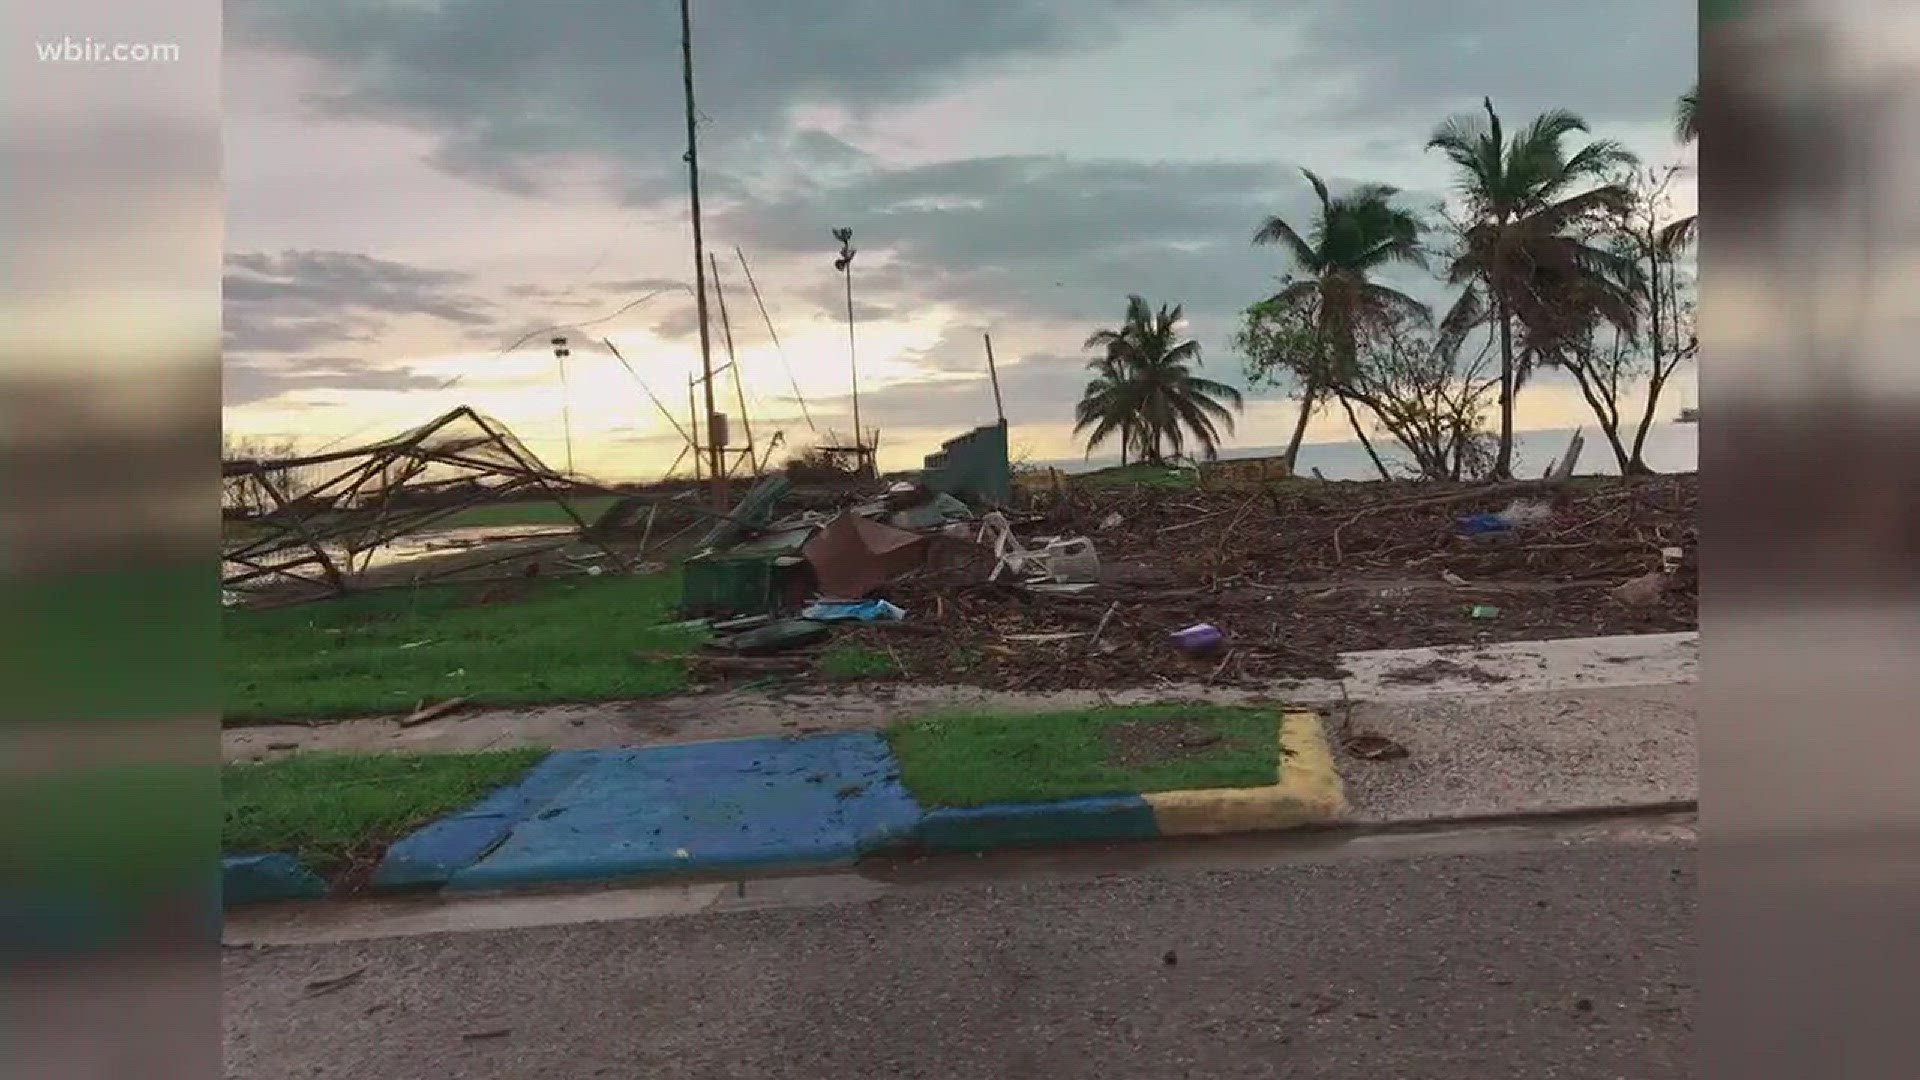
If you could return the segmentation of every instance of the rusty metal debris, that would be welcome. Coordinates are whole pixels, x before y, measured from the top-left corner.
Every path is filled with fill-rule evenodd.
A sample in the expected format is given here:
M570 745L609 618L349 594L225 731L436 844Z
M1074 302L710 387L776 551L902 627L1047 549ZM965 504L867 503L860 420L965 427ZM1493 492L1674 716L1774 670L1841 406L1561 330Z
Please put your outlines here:
M556 504L577 529L560 546L580 540L598 547L608 567L624 570L626 562L598 541L564 496L578 493L584 485L547 467L503 425L463 406L404 434L362 446L291 458L227 460L222 463L223 513L231 536L223 545L223 590L240 597L297 600L343 594L359 587L376 554L400 538L429 529L473 507L519 497L540 496ZM525 564L532 551L523 546L498 559ZM458 568L469 571L486 564L467 562Z

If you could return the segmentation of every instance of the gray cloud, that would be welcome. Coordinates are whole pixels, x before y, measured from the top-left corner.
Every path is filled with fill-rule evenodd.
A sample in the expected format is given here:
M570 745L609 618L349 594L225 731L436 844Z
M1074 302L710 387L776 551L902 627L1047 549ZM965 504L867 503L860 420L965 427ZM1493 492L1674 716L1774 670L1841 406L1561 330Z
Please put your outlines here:
M348 252L308 250L277 253L233 253L226 256L223 284L223 349L230 363L244 363L266 356L291 357L354 343L375 343L394 320L422 314L458 326L470 341L494 332L495 317L481 308L482 302L462 293L468 275L422 268ZM241 386L268 392L259 370L241 376ZM321 375L339 376L320 368Z
M855 299L879 309L909 310L930 300L962 306L988 325L1000 320L1095 326L1116 321L1130 292L1157 302L1183 303L1210 352L1221 356L1237 313L1272 290L1276 278L1289 269L1284 250L1250 243L1259 222L1275 212L1307 228L1318 202L1296 169L1280 165L1083 162L1057 158L981 158L868 173L838 186L822 186L783 199L732 208L717 216L715 230L786 256L817 255L819 278L788 290L835 311L840 280L831 267L832 246L824 223L845 222L856 230ZM976 339L951 345L956 371L968 367L959 359L979 349ZM1402 204L1418 207L1438 200L1438 193L1404 193ZM922 356L935 367L946 367L944 343ZM1329 176L1336 191L1351 182ZM1395 280L1418 287L1420 281L1403 275Z
M470 279L463 273L425 269L350 252L307 250L278 253L239 253L227 255L223 299L245 318L264 310L269 317L347 311L402 315L422 314L468 326L492 324L493 316L477 309L478 302L455 291Z
M770 168L808 174L858 168L865 153L823 130L788 131L799 107L830 104L858 119L948 89L988 62L1053 56L1110 40L1139 21L1230 9L1271 24L1279 42L1300 42L1274 61L1268 99L1342 98L1326 118L1425 125L1488 94L1517 117L1564 105L1598 122L1663 120L1696 65L1695 12L1670 0L1409 3L1405 0L1318 0L1276 7L1265 0L995 0L900 0L851 4L832 0L709 0L695 12L696 72L702 115L725 121L706 125L701 136L707 184L714 199L751 197L756 177ZM628 200L643 204L681 197L685 135L680 93L679 26L672 3L576 0L556 9L510 0L451 0L435 4L325 4L265 0L235 7L226 21L230 47L305 55L325 62L331 83L314 105L323 115L376 118L435 134L435 164L449 172L522 194L540 192L548 155L590 154L623 166Z
M1448 111L1474 107L1488 95L1511 123L1552 107L1567 107L1596 123L1664 120L1697 69L1697 13L1692 5L1666 0L1611 0L1605 4L1569 0L1449 0L1445 3L1418 3L1407 0L1318 0L1301 9L1307 38L1300 55L1331 68L1360 68L1364 76L1343 104L1346 117L1432 123ZM1314 73L1295 69L1276 73L1271 92L1281 96L1297 92Z
M226 406L238 406L267 401L304 389L404 390L437 388L444 382L403 369L381 369L353 359L321 358L288 363L259 360L227 360L222 369L222 399Z
M222 349L229 358L257 353L294 355L350 343L367 343L376 341L382 321L364 316L338 313L299 317L266 315L256 312L248 313L231 304L226 307Z
M513 0L453 0L440 4L314 4L293 0L265 0L231 9L226 28L232 47L303 54L326 62L337 82L317 105L326 115L375 118L407 124L440 135L437 163L448 171L518 192L539 189L541 155L589 151L627 164L636 194L660 198L672 191L685 141L680 82L680 27L671 3L636 4L626 0L573 0L559 9ZM884 2L717 0L696 5L696 88L705 114L728 118L702 135L702 151L722 160L731 148L782 134L792 108L811 102L837 103L865 111L930 93L979 61L1055 52L1075 41L1097 41L1117 17L1149 0L901 0ZM844 153L816 137L808 145L815 156Z

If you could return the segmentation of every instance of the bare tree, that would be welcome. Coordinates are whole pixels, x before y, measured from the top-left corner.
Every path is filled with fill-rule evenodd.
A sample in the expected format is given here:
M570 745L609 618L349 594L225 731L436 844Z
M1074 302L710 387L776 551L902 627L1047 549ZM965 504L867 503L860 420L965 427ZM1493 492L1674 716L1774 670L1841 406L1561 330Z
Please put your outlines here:
M1382 479L1391 479L1391 473L1374 446L1350 401L1340 396L1337 388L1351 380L1347 372L1359 361L1360 339L1381 323L1396 320L1392 313L1374 313L1363 319L1331 320L1324 318L1311 295L1306 302L1283 303L1271 298L1248 309L1234 341L1250 384L1287 385L1291 395L1300 401L1300 413L1284 459L1292 470L1310 416L1335 400L1340 404L1355 435ZM1425 309L1407 311L1398 317L1411 322L1426 320Z
M1494 335L1434 331L1414 321L1398 320L1375 327L1362 341L1361 360L1336 392L1345 401L1366 408L1413 459L1419 477L1436 480L1479 479L1492 471L1498 460L1498 437L1482 428L1482 420L1496 402L1501 380ZM1478 336L1481 345L1469 357L1463 357L1467 341Z
M1692 237L1691 220L1674 215L1671 188L1679 166L1638 171L1625 183L1633 197L1611 221L1611 248L1639 269L1627 284L1639 309L1635 325L1623 328L1574 309L1568 317L1579 329L1550 344L1542 358L1569 371L1596 418L1623 475L1643 475L1653 472L1644 462L1645 442L1657 415L1661 395L1680 365L1698 355L1695 276L1683 263ZM1638 417L1630 417L1629 410L1636 388L1646 391Z
M1434 331L1425 320L1411 316L1370 321L1355 338L1350 362L1332 363L1311 313L1258 305L1250 311L1236 342L1246 360L1246 374L1253 384L1319 386L1323 397L1339 401L1383 478L1393 475L1366 436L1360 413L1364 411L1412 457L1418 476L1438 480L1478 479L1494 468L1498 439L1481 426L1501 383L1494 336L1483 332L1487 313L1469 301L1456 305L1455 328ZM1466 344L1478 339L1479 349L1463 360Z

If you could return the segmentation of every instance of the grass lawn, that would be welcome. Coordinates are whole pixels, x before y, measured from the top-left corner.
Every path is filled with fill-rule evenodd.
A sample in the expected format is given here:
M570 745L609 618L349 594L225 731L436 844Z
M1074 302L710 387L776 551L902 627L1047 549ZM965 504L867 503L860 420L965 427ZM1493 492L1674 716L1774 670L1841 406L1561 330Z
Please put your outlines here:
M335 718L411 711L417 703L466 696L479 705L499 706L654 697L677 692L686 681L686 664L672 655L689 653L702 639L695 633L657 628L671 620L681 591L677 572L647 576L566 577L493 584L444 584L378 591L270 610L229 609L223 612L223 685L226 722ZM504 587L525 593L486 604L479 601ZM669 658L637 659L641 652Z
M541 748L458 755L300 755L268 763L226 765L222 771L224 806L222 850L230 854L293 853L315 871L330 871L441 816L460 810L499 786L516 780L549 753Z
M1189 468L1158 467L1142 464L1133 464L1122 467L1113 467L1069 476L1069 483L1087 488L1104 488L1134 486L1162 487L1186 489L1196 485L1196 472Z
M1032 802L1135 792L1269 785L1279 776L1278 712L1272 709L1192 705L1154 705L1041 713L947 713L900 722L885 733L901 765L903 781L923 807L967 807L1006 802Z

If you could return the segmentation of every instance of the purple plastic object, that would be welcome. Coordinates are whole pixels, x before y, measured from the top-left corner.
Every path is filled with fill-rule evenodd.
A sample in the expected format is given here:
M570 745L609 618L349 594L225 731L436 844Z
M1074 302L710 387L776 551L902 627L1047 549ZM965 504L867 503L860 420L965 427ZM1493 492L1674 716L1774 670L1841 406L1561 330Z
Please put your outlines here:
M1202 623L1174 632L1170 635L1176 647L1188 653L1205 653L1216 649L1224 642L1224 634L1220 629L1210 624Z

